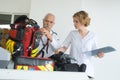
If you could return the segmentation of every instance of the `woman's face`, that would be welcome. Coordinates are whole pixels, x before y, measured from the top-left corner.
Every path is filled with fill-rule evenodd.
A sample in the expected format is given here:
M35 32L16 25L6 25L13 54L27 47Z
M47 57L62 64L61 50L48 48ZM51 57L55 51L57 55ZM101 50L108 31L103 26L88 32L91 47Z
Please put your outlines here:
M74 28L75 27L77 29L81 29L83 25L82 25L77 17L73 17Z

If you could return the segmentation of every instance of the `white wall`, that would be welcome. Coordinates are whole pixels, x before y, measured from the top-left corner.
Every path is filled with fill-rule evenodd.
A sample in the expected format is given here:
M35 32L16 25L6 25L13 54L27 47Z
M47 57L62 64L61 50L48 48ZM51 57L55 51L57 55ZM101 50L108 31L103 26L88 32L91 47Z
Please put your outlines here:
M119 80L120 78L119 73L120 75L120 62L119 64L120 58L119 59L120 55L120 36L119 38L120 30L119 32L120 28L119 26L120 26L119 22L120 20L120 14L119 16L120 12L120 4L119 6L120 1L118 0L91 0L93 1L87 0L83 0L82 3L82 9L86 10L90 13L92 20L91 26L89 27L92 31L93 30L98 33L99 39L100 41L99 46L104 46L109 45L114 47L118 50L109 54L106 54L104 58L103 59L99 59L95 60L94 58L95 65L94 63L95 67L96 75L96 80Z
M30 1L32 0L0 0L0 14L1 12L6 13L29 13L30 7Z

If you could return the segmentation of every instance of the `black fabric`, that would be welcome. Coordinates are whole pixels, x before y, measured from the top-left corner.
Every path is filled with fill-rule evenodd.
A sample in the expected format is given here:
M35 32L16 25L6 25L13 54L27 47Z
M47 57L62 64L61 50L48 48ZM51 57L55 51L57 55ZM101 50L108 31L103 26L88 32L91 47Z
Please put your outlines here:
M27 23L28 23L33 26L35 27L33 28L38 28L36 29L40 28L40 27L35 20L31 19L29 19Z
M82 64L80 65L78 70L80 71L78 72L85 72L86 70L86 66L87 68L86 64Z
M23 54L23 44L20 42L16 42L16 43L14 47L13 55L18 56L24 55Z
M86 66L87 68L86 64L81 64L80 66L76 63L67 63L65 64L55 63L55 71L64 71L77 72L85 72L86 70Z
M34 35L34 40L33 38L34 42L34 48L33 49L37 48L39 46L40 38L41 34L42 35L40 31L39 30L35 32Z
M74 64L68 63L70 64L65 64L61 67L61 71L67 71L74 72L78 72L79 70L79 65L78 64Z
M42 59L44 56L44 52L45 46L46 48L49 44L49 41L48 38L46 44L43 44L43 46L41 50L40 50L36 56L37 57L42 54ZM43 42L42 38L41 41ZM47 51L46 50L46 52L47 52Z
M71 66L70 62L71 64L70 58L63 56L64 53L63 52L59 52L59 54L55 54L49 57L50 58L53 60L54 60L55 64L54 71L69 71L70 69L69 67L69 70L66 70L67 66L70 66L71 68L70 64Z
M92 79L94 77L88 76L88 78Z
M24 33L24 29L19 29L21 30L17 30L16 34L17 32L16 37L14 40L18 40L18 41L22 40L24 36L23 37Z
M71 63L71 60L76 60L74 59L70 56L67 54L62 53L64 52L59 52L59 54L55 54L49 57L52 59L57 63L63 64L70 63Z
M14 22L14 24L18 23L22 23L26 24L26 23L29 19L26 15L22 15L18 17Z
M15 58L19 56L23 55L23 44L19 42L16 42L15 47L14 45L14 50L12 56L12 60L15 61Z
M54 60L55 64L55 69L54 67L55 71L66 71L79 72L85 72L86 70L86 66L87 68L86 64L82 63L84 64L78 65L77 63L73 63L71 62L72 60L76 61L74 58L67 54L62 53L64 52L59 52L59 54L55 54L50 57L50 58Z

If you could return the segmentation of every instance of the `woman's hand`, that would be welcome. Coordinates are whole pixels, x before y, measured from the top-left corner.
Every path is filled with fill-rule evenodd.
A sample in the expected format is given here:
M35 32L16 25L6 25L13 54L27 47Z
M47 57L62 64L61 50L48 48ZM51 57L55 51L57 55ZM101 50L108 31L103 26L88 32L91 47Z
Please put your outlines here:
M100 52L96 55L100 58L104 57L104 53L102 52Z
M58 54L60 52L65 52L67 48L66 47L62 47L58 49L55 51L55 54Z
M63 50L64 49L60 48L56 50L55 53L56 54L58 54L61 50L63 53Z

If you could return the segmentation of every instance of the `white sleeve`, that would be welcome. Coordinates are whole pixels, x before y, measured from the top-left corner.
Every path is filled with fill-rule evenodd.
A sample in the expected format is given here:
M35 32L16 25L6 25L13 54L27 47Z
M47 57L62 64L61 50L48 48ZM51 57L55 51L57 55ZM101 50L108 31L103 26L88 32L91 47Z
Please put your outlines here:
M52 42L50 42L52 46L55 50L59 48L60 48L60 39L59 38L56 34L51 37L53 37Z
M98 48L97 44L98 46L98 38L96 34L94 36L94 40L92 41L94 41L92 46L92 50L97 49Z
M98 37L95 33L94 40L92 47L92 51L93 50L98 48ZM94 55L94 57L97 57L97 55Z
M63 48L63 46L67 48L70 46L72 38L72 33L70 32L64 41L62 45Z

